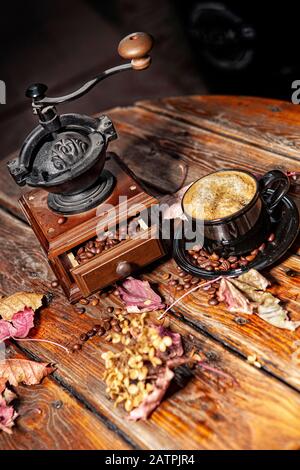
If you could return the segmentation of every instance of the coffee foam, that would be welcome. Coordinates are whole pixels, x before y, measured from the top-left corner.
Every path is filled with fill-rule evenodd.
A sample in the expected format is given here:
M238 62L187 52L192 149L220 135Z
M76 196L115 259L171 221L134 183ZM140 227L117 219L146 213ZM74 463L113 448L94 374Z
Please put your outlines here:
M220 171L206 176L194 183L187 191L184 196L183 201L184 209L187 214L195 218L205 220L213 220L229 216L240 210L252 200L256 192L256 180L249 175L245 173L237 171Z

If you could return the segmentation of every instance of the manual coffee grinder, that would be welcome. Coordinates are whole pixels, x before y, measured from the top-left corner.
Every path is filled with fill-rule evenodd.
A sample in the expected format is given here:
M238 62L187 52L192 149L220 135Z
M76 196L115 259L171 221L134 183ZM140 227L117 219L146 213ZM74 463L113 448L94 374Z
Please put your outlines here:
M27 136L17 159L8 163L9 172L19 186L27 185L34 188L20 198L21 207L40 243L56 276L70 301L75 303L80 297L85 297L131 274L136 270L148 264L164 255L164 248L158 236L158 226L149 224L148 218L137 210L140 206L149 211L152 205L157 204L157 200L145 192L135 177L117 155L107 152L109 142L118 137L110 117L104 115L96 118L78 114L57 114L56 106L76 99L86 94L99 82L115 74L129 70L142 71L149 67L151 60L149 53L153 45L153 38L146 33L138 32L127 36L119 44L118 51L120 56L131 62L108 69L73 92L64 96L53 98L46 96L47 86L42 84L34 84L27 89L26 96L32 99L33 113L39 117L39 125ZM111 242L109 246L103 246L103 241L112 227L128 225L134 216L139 224L139 231L116 244ZM108 204L114 208L107 210ZM99 232L105 235L99 238ZM80 259L78 253L83 253Z

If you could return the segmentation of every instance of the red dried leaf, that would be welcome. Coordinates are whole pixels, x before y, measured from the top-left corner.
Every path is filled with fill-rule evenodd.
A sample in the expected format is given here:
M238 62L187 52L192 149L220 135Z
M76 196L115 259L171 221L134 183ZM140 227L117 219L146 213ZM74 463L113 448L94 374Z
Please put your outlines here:
M13 392L6 388L6 379L0 379L0 430L10 434L12 433L11 429L14 424L14 421L17 416L17 414L14 409L13 406L9 406L10 402L17 396Z
M167 353L168 359L170 359L174 357L181 357L184 353L181 336L179 333L175 333L168 329L163 327L164 326L159 326L159 333L161 337L168 336L170 336L172 340L172 345L168 348Z
M244 295L244 294L239 291L228 279L222 277L220 285L218 292L218 297L219 301L223 301L226 302L229 312L236 312L249 314L253 314L253 306Z
M13 315L11 321L4 320L0 320L0 342L11 337L16 338L25 338L28 334L30 330L34 325L33 321L34 317L34 311L30 308L25 307L24 310L18 312Z
M39 384L43 378L53 372L54 368L47 363L39 363L28 360L16 359L9 359L4 361L0 362L0 380L3 379L7 380L12 386L16 386L20 383L23 383L27 385L32 385Z
M0 342L9 338L13 336L16 332L16 330L13 325L9 322L5 320L0 320Z
M1 430L9 434L12 434L11 428L13 427L14 423L14 421L18 415L15 411L13 407L14 406L8 406L5 401L6 400L0 398L0 430Z
M174 376L174 372L167 367L160 369L153 391L148 395L145 398L141 404L130 412L128 419L133 421L142 420L146 420L153 411L158 407L162 400Z
M138 312L150 311L162 309L164 306L159 295L154 292L150 285L148 281L143 281L135 279L131 277L124 281L122 285L118 289L121 298L128 308L132 311L131 309L132 307L136 308Z
M12 319L12 323L16 330L15 334L13 336L17 338L25 338L28 334L30 329L34 327L34 321L33 323L34 315L34 311L30 308L25 307L27 308L23 309L25 310L15 313Z

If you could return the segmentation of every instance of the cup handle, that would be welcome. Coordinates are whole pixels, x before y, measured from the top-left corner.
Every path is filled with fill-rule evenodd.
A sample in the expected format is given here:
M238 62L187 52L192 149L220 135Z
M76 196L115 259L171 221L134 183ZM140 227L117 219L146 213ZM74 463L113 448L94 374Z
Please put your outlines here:
M290 180L282 171L278 170L271 170L262 177L259 181L259 187L261 196L265 203L268 211L270 213L275 209L281 200L287 193L289 189L290 185ZM266 190L274 188L274 192L272 194L268 194Z

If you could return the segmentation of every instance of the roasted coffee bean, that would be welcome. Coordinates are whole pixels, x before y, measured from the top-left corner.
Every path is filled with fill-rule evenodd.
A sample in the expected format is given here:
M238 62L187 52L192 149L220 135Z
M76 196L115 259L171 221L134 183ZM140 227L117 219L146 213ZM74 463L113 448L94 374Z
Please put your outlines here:
M174 279L173 279L169 281L168 284L168 285L172 286L176 286L178 284L178 280Z
M219 302L217 298L216 297L212 297L212 298L208 300L208 304L212 306L215 306L219 304Z
M84 247L82 247L78 249L77 254L78 256L82 254L84 251Z
M216 291L216 289L212 287L209 287L206 292L210 295L214 295Z
M67 219L68 218L61 216L63 217L60 217L57 221L58 224L61 225L65 223Z
M186 276L186 272L180 272L179 275L179 277L184 278Z
M194 285L198 284L199 281L200 283L200 279L195 277L193 277L190 282L193 286Z
M97 306L99 303L99 299L92 299L91 304L93 306Z
M268 238L268 240L267 238L268 242L273 242L275 238L275 234L273 233L271 233Z
M89 260L90 259L94 257L94 254L89 251L86 252L86 256Z
M285 274L290 277L298 277L300 273L294 270L290 269L286 271Z
M92 329L95 333L97 333L101 327L101 325L97 324L95 324Z
M116 318L112 318L111 322L111 326L114 326L118 324L118 320Z
M238 267L238 263L232 263L230 266L231 269L237 269Z
M78 343L74 345L72 349L73 353L74 352L81 350L82 347L81 344Z
M85 308L83 307L75 307L76 312L80 314L86 313L85 312Z
M114 309L114 307L110 306L108 307L107 308L107 312L109 313L113 313Z
M106 320L103 322L103 327L105 331L106 331L110 330L111 326L111 325L110 321Z
M209 265L211 266L207 266L205 269L205 270L210 272L214 270L213 266Z
M206 269L204 268L211 267L211 261L209 260L206 261L200 264L200 267Z
M170 278L170 274L166 272L162 272L161 275L162 279L166 281L167 280Z
M199 257L199 255L197 254L193 254L192 258L193 256L193 259L197 260Z
M181 267L177 265L176 268L178 271L182 271L182 268Z
M192 278L192 276L188 274L189 275L186 275L183 279L184 282L189 282Z
M184 289L187 290L189 290L191 288L191 284L189 283L185 283L184 285Z
M219 255L215 253L212 253L212 255L210 255L210 259L213 261L218 261L219 259Z
M188 254L193 255L195 254L195 251L193 250L188 250Z
M230 268L230 263L226 260L224 260L221 265L220 268L223 268L220 270L223 270L228 271Z
M183 290L183 286L181 285L177 285L176 290L176 291L180 291Z
M88 333L86 333L89 338L93 337L96 333L93 329L90 330L86 332Z
M105 329L102 327L100 327L97 333L98 336L103 336L105 333Z
M266 244L264 243L262 243L258 249L258 250L262 252L263 251L265 250Z
M238 257L236 256L229 256L228 258L228 262L231 263L236 263L238 261Z
M218 268L220 265L221 264L217 261L212 261L211 264L214 268Z
M123 309L121 308L116 308L115 310L115 314L118 315L122 314L123 313Z
M246 260L249 262L251 262L257 257L254 255L248 255L250 256L246 256Z
M87 334L84 333L80 335L80 340L84 342L88 340L88 338Z
M55 280L51 282L51 287L53 288L57 288L59 286L59 282L56 280Z
M206 257L207 257L208 253L207 255L207 252L203 249L200 250L200 255Z
M83 298L82 297L79 301L80 304L84 305L88 305L89 303L88 299Z

